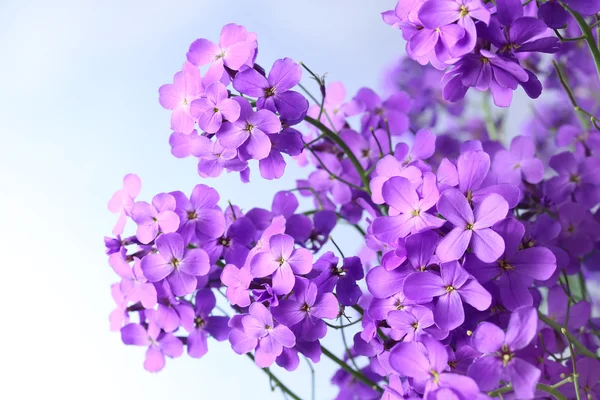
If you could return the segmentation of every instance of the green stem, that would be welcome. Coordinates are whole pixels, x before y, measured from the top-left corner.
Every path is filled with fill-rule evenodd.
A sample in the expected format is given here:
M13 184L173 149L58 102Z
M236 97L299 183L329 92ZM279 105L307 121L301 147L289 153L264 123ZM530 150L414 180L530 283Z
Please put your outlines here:
M262 368L262 369L269 377L271 381L275 383L276 387L279 387L282 391L283 392L288 395L292 398L296 400L302 400L300 397L293 392L284 384L271 372L269 368ZM248 353L247 352L247 356L253 361L254 361L254 357L252 354Z
M499 137L498 132L495 125L493 115L489 103L489 96L485 96L482 105L485 116L485 123L489 136L491 140L499 141Z
M583 300L587 300L587 289L584 277L582 272L580 271L579 270L578 276L580 287L581 292L581 296Z
M568 331L564 327L560 330L567 340L569 347L572 366L573 372L572 378L575 389L576 399L581 400L580 392L578 382L578 375L577 371L576 364L575 354L572 342L567 335Z
M600 360L600 358L594 353L588 349L568 331L565 330L564 334L573 345L578 349L581 354L593 359ZM562 330L562 326L538 311L538 315L540 320L541 320L553 329L559 334L563 334Z
M315 127L320 130L337 145L339 146L348 157L359 175L364 185L364 188L370 195L369 180L364 170L359 161L356 157L352 151L348 146L341 138L320 122L309 116L306 116L304 120Z
M337 330L346 328L361 322L362 321L362 317L354 321L344 325L335 325L324 321L327 326L329 327Z
M380 143L378 138L377 137L373 128L371 128L369 129L372 136L375 140L380 152L380 158L383 158L384 155L381 144Z
M311 360L309 360L305 355L304 358L308 366L311 373L311 399L314 400L316 399L316 394L315 375L315 370L312 364Z
M584 36L594 60L599 77L600 77L600 51L595 41L593 34L592 29L581 15L568 7L566 5L562 4L569 12L574 18L579 26Z
M341 249L335 241L332 236L329 236L329 239L335 247L343 259L345 256Z
M333 361L359 381L364 384L368 386L372 389L381 393L383 392L383 389L360 372L353 369L343 361L336 356L323 346L321 344L321 349L324 355L331 359Z
M553 29L560 41L564 42L577 41L585 39L585 37L584 35L577 37L563 37L557 29Z
M568 400L562 393L557 390L552 386L547 385L538 383L536 387L537 390L542 391L551 395L558 400ZM513 391L512 385L508 385L494 391L488 392L489 397L499 397L503 394Z
M348 181L333 173L324 163L315 151L309 146L305 146L313 155L316 158L320 165L332 178L337 180L349 186L359 190L363 190L365 189Z
M551 385L553 386L551 387L555 389L562 386L565 384L574 382L571 376L568 377L560 381L555 384Z
M340 213L336 212L337 219L345 222L349 225L352 225L363 237L367 235L363 228L358 225L359 224L354 224L349 221L343 216ZM321 210L310 210L303 212L303 214L308 216L314 214Z
M393 155L394 152L392 144L392 137L389 124L389 120L387 118L385 119L387 138L388 136L389 154Z
M569 99L574 109L578 113L576 117L582 117L579 113L586 115L595 126L597 126L596 117L579 106L575 97L572 91L562 70L558 64L553 59L552 61L553 65L557 73L559 80ZM585 119L581 118L582 125L587 129L590 127Z
M345 349L346 353L352 364L352 365L356 371L360 371L360 369L356 363L356 362L349 347L346 339L345 330L341 327L340 331ZM342 325L341 319L340 318L340 328Z
M305 142L305 146L309 146L319 141L324 138L324 135L319 135L314 139L306 143Z
M539 383L538 383L536 388L539 390L547 393L550 394L559 400L567 400L566 396L565 396L560 392L551 386Z

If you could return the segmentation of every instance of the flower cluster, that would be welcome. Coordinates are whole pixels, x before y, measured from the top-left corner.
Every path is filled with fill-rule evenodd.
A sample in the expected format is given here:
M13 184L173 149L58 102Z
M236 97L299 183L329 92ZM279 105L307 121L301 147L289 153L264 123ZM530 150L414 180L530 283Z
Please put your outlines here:
M541 68L539 53L554 54L560 50L560 33L554 34L551 29L559 29L576 26L575 20L569 17L567 10L574 16L581 18L580 14L593 15L600 11L600 1L565 1L563 5L553 0L548 0L538 9L536 2L529 2L523 7L520 0L500 0L485 3L480 0L425 0L409 1L399 0L394 10L383 12L383 18L386 23L402 31L403 38L407 41L406 52L413 59L424 65L429 64L441 70L451 67L444 76L443 98L453 102L463 99L469 87L482 91L490 91L497 106L508 107L512 100L513 91L521 85L529 97L536 98L541 95L542 87L537 75Z
M407 58L387 74L387 97L365 87L348 99L342 82L329 83L304 65L285 57L276 61L268 74L256 62L257 36L234 23L224 26L218 45L201 38L192 43L182 70L175 75L174 83L160 87L160 104L172 111L170 145L175 157L196 156L200 177L218 177L225 171L240 171L242 181L248 181L250 159L258 160L262 178L280 179L290 156L308 171L293 189L277 192L269 208L249 208L221 203L217 190L199 183L189 192L158 193L148 202L139 199L141 180L128 174L109 202L109 211L119 215L111 236L105 239L109 263L121 280L111 287L116 306L110 317L111 329L120 331L124 344L147 347L144 367L151 372L163 369L166 357L202 357L208 350L208 338L227 342L235 353L249 356L287 396L300 398L268 369L274 364L293 372L303 356L315 364L326 356L341 367L330 381L339 388L338 399L486 399L503 395L518 399L555 398L583 399L600 397L599 320L591 314L600 301L591 289L600 267L600 126L593 113L599 105L584 77L591 64L600 70L600 51L590 35L598 60L545 34L548 28L564 29L563 14L569 29L582 22L592 32L584 16L599 11L600 2L548 1L542 4L496 0L494 6L475 0L401 0L394 11L384 13L385 21L402 29L410 58L433 67L422 68ZM520 84L534 98L542 91L536 74L543 71L535 52L555 53L554 72L547 74L547 87L567 89L552 103L536 108L545 117L529 120L521 133L503 143L501 119L462 119L464 101L452 107L443 99L462 100L468 88L490 89L497 105L509 105L513 90ZM331 234L340 225L354 227L362 246L352 256L345 256ZM346 354L340 358L322 344L322 338L341 330ZM319 83L320 100L300 84L303 69ZM311 105L294 87L299 86L315 103ZM444 90L425 77L446 81ZM581 58L586 62L567 68L569 61ZM566 99L575 109L560 108ZM127 221L133 234L124 236ZM339 254L324 248L331 243ZM447 64L454 67L441 77Z
M240 172L243 178L247 180L249 176L248 160L258 160L261 176L266 179L277 179L283 175L285 163L281 154L298 155L302 150L301 133L290 127L303 120L308 108L308 101L298 92L291 90L299 83L302 73L300 65L288 58L276 60L267 76L264 69L254 62L257 54L256 35L235 24L228 24L222 29L218 45L206 39L198 39L191 44L186 61L181 71L176 73L172 84L163 85L159 90L159 101L164 108L172 110L171 123L172 134L170 140L173 155L182 158L192 155L198 158L198 172L203 177L217 177L224 170ZM203 77L198 68L209 65ZM237 95L231 96L230 84L237 91ZM252 104L246 96L256 97ZM197 129L203 132L199 135Z

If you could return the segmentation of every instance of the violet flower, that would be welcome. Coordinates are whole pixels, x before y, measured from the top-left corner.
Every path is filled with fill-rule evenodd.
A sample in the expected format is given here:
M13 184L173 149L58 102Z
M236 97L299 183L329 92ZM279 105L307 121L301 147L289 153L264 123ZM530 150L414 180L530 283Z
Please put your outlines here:
M168 233L160 236L156 241L158 253L148 255L141 260L141 268L146 278L151 282L158 282L166 278L174 294L178 296L183 296L191 293L196 289L197 283L196 276L206 275L209 271L210 265L207 253L203 250L198 248L190 249L186 250L184 242L181 236L176 233Z
M531 306L534 302L529 290L535 278L542 281L550 278L556 269L556 259L553 253L547 248L539 246L520 248L525 231L523 224L512 218L507 218L494 226L494 231L498 234L505 245L502 253L495 262L487 264L469 256L466 258L465 268L481 282L486 282L499 277L497 281L503 305L511 311L521 306Z
M434 312L435 323L443 330L452 330L463 324L465 320L464 301L480 311L484 311L490 307L492 299L490 293L485 290L477 280L470 275L455 261L440 264L440 275L430 271L416 272L408 276L404 282L403 290L406 297L412 300L435 298L436 302Z
M273 288L279 294L288 294L293 288L295 281L294 274L303 275L311 271L312 267L312 254L307 250L302 248L294 249L294 241L292 237L284 234L279 234L271 237L269 241L269 251L256 254L252 259L250 265L252 275L258 278L265 277L272 274L273 278Z
M504 242L500 236L490 228L493 224L505 218L508 211L508 204L500 195L493 193L484 198L482 202L472 210L465 196L456 189L449 189L442 194L438 202L438 210L454 227L438 244L436 253L442 262L461 259L470 244L474 254L481 260L485 262L492 262L498 259L504 250Z
M233 81L233 87L238 91L243 94L257 98L257 109L266 109L275 113L278 111L282 118L289 121L297 121L302 120L305 115L308 108L308 102L303 95L297 92L289 90L299 84L302 74L302 68L290 58L284 58L275 61L267 77L260 74L256 69L251 68L237 74Z
M171 194L161 193L154 196L152 200L152 204L142 201L135 203L131 210L131 217L138 225L136 235L142 244L147 244L151 242L155 239L159 232L166 233L174 232L178 230L180 223L179 216L174 212L176 207L176 200Z
M195 304L194 309L194 320L187 322L184 326L189 333L187 340L187 347L188 355L194 358L200 358L207 353L208 349L207 343L207 339L209 335L219 341L227 340L230 329L228 325L229 318L224 316L211 316L210 314L216 305L216 298L210 289L203 289L196 293L194 299Z
M443 220L427 212L430 209L435 205L439 197L439 193L435 190L420 197L415 190L411 188L411 183L406 178L398 177L393 177L383 185L383 197L390 206L390 212L391 216L376 218L373 222L373 231L376 237L385 242L394 242L399 238L405 237L411 233L415 233L430 229L440 228L444 223Z
M240 97L236 97L232 100L238 101L241 109L239 119L234 122L225 121L216 135L222 147L229 149L238 149L243 145L249 156L254 159L260 160L268 156L271 149L271 143L267 135L270 133L278 133L281 128L281 123L275 114L270 111L265 109L254 112L249 102L244 98Z
M252 66L254 57L256 50L256 34L250 33L242 26L234 24L227 24L222 28L218 45L206 39L198 39L191 44L187 56L187 60L192 64L199 67L210 64L209 68L202 81L207 85L220 80L225 72L225 67L235 71L240 70L244 65L248 63Z
M297 278L292 296L287 299L280 302L278 306L272 309L273 316L281 323L291 328L296 335L306 341L314 341L322 338L326 335L327 327L322 318L333 319L338 318L339 306L336 298L332 293L322 292L320 294L316 284L303 278Z
M179 357L183 352L183 345L181 341L171 333L161 332L160 328L151 321L147 329L139 324L131 323L121 328L121 335L123 343L127 345L147 346L146 357L144 363L144 368L150 372L157 372L163 369L165 364L165 356L172 358Z
M220 82L215 82L205 89L203 97L195 100L191 103L190 111L192 115L198 120L198 124L201 129L208 133L215 133L221 128L224 119L233 123L239 118L240 112L240 105L234 100L229 98L229 94L225 86Z
M159 88L159 103L166 109L172 110L171 121L171 130L185 134L189 134L194 130L195 120L190 111L191 104L195 99L199 98L203 90L199 70L186 61L181 72L176 73L173 79L173 84L165 84Z
M506 333L495 325L488 322L482 322L473 333L472 342L474 348L485 354L469 367L468 375L474 379L482 390L488 391L496 389L501 379L510 382L518 399L534 399L535 388L541 374L537 368L515 355L515 352L524 348L532 341L536 334L537 322L537 311L531 307L521 307L512 312Z

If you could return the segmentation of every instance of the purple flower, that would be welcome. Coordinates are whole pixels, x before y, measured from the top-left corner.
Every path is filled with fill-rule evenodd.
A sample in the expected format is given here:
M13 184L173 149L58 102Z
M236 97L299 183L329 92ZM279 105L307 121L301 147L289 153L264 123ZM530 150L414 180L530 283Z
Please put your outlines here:
M215 307L216 303L216 298L210 289L204 289L197 292L194 299L195 304L194 311L194 317L192 321L188 321L184 326L189 333L187 340L187 345L188 355L194 358L200 358L208 352L207 339L209 335L213 337L218 341L227 340L230 329L228 325L229 318L224 316L211 316L210 314Z
M318 169L310 174L309 179L311 186L318 192L330 192L335 202L342 205L352 201L352 190L346 183L332 177L332 173L336 176L355 184L359 180L349 173L354 169L348 162L348 159L340 160L334 155L330 153L320 153L318 156L327 169L322 168Z
M109 315L110 329L112 331L119 331L124 325L128 324L130 320L128 311L127 310L128 301L123 294L118 283L114 283L116 284L111 285L111 294L117 306Z
M455 57L459 57L472 51L475 47L477 39L477 32L474 19L479 20L488 25L490 21L490 13L483 3L479 0L430 0L425 2L418 12L418 17L425 28L433 29L440 28L440 29L454 26L463 28L463 33L451 47L449 52ZM458 25L450 25L455 23L456 21Z
M376 176L372 178L369 185L372 192L372 199L375 204L383 204L385 201L382 194L382 190L384 183L388 181L391 177L398 176L404 177L410 181L414 189L415 189L422 184L422 171L418 168L414 166L403 166L401 162L398 159L391 155L387 155L378 161L375 168Z
M325 88L325 101L323 105L323 112L319 120L326 126L335 131L340 131L346 122L346 117L353 116L361 111L356 101L345 102L346 90L342 82L332 82ZM316 119L319 118L321 107L315 104L309 108L308 115Z
M268 180L277 179L281 178L284 173L286 164L282 153L287 154L291 156L295 156L301 153L304 147L304 143L302 141L302 134L294 129L290 128L285 128L278 134L268 135L272 145L269 155L265 158L259 161L259 168L262 177Z
M588 157L578 162L572 152L563 152L553 156L548 163L559 175L548 180L545 186L545 194L558 204L565 202L571 195L574 196L574 200L585 206L592 206L600 201L600 174L597 173L600 169L600 160L592 157Z
M327 331L327 327L322 318L333 319L337 318L339 311L339 306L335 296L331 293L319 293L316 284L303 278L296 278L293 295L287 299L280 302L278 306L272 309L273 316L281 323L291 328L296 335L306 341L314 341L323 338Z
M332 252L327 252L316 261L313 267L315 271L322 271L313 281L318 287L319 291L332 292L335 286L338 300L342 306L352 306L356 304L361 296L362 292L357 282L364 278L364 270L360 258L355 256L344 258L341 266L338 265L338 258L334 256Z
M217 141L213 141L204 136L199 136L194 143L191 151L193 155L199 158L198 165L198 172L201 177L219 177L224 169L235 171L239 171L243 170L247 167L247 163L238 159L236 149L226 149Z
M367 88L360 88L354 100L358 105L364 108L364 113L361 119L361 132L368 132L371 128L375 129L379 128L387 130L389 124L389 129L392 136L399 136L408 130L409 124L409 120L407 114L410 108L411 100L406 94L401 92L391 95L387 100L383 101L378 94L371 89Z
M406 255L410 265L416 270L423 271L432 264L439 264L438 258L434 255L437 244L439 240L439 235L434 231L429 230L424 232L411 235L405 239Z
M560 40L556 37L542 36L548 32L548 26L542 21L534 17L523 17L523 7L517 4L505 4L513 1L499 1L498 18L493 19L489 26L483 29L483 36L499 49L501 53L508 55L515 53L526 52L532 52L555 53L560 49ZM504 8L500 6L504 4Z
M385 154L389 153L389 145L387 139L387 133L383 130L379 129L373 132L379 142L379 144L372 135L366 137L351 129L345 129L340 132L340 136L349 147L360 162L363 168L368 168L374 161L378 160L380 153L379 145L381 147L381 152Z
M156 312L152 313L152 319L156 325L166 332L174 332L181 326L185 325L186 321L190 321L193 319L194 311L192 306L187 300L178 300L172 292L166 280L164 280L156 285L159 299L159 303Z
M227 287L226 294L227 298L232 305L237 305L241 307L245 307L249 306L251 302L249 294L249 287L253 278L249 268L245 267L239 268L232 264L227 264L224 268L221 277L221 282Z
M498 259L504 250L504 242L500 236L491 229L492 225L506 217L508 210L508 205L502 196L493 193L484 198L482 202L472 210L465 196L456 189L450 189L442 193L437 205L439 213L455 226L438 244L436 253L442 262L460 259L471 243L473 253L481 260L485 262L492 262Z
M584 15L594 15L600 11L600 0L564 0L563 2L575 11Z
M244 266L249 268L252 258L257 254L261 252L268 252L270 249L270 240L272 236L285 233L287 224L285 217L281 215L274 217L267 210L261 210L268 214L260 219L252 214L252 210L257 211L261 209L253 209L246 214L246 218L249 218L257 228L257 230L263 230L260 237L256 242L254 247L250 250ZM288 192L280 192L274 197L273 204L273 210L284 211L277 206L281 206L281 193L290 193Z
M415 305L408 310L394 310L388 313L386 318L387 322L391 328L390 335L391 339L407 342L418 340L426 333L425 329L434 325L434 319L432 311L425 306Z
M590 319L591 315L591 304L586 301L580 301L574 304L569 304L570 301L562 287L558 285L549 290L548 295L548 317L562 326L566 326L571 330L575 331L583 326L585 326Z
M165 355L172 358L179 357L183 352L183 345L181 341L171 333L161 332L157 325L151 321L148 326L147 330L141 325L133 323L128 324L121 329L121 335L123 343L127 345L147 346L146 357L144 364L144 368L151 372L158 372L165 366Z
M430 229L440 228L444 223L443 220L426 212L435 205L438 200L439 194L436 189L419 196L416 191L412 189L410 181L402 177L393 177L383 185L383 197L390 206L390 216L376 218L373 222L373 231L376 238L385 242L393 243L399 238L405 237L411 233L415 233Z
M379 298L373 298L369 304L368 315L375 320L384 320L390 312L394 310L405 311L410 311L416 302L405 298L403 291L398 293L388 298L381 299Z
M194 128L195 121L190 112L190 106L193 101L198 98L203 90L202 84L200 80L200 71L191 64L186 62L183 67L182 71L176 73L173 80L173 84L165 84L159 88L159 103L166 109L172 110L171 121L171 130L185 134L190 134Z
M217 205L220 197L216 190L208 186L201 184L197 184L193 189L189 199L181 192L172 192L171 195L176 199L176 207L174 211L178 215L181 222L178 232L183 236L186 241L190 241L194 236L204 240L221 236L225 229L225 221L223 213Z
M239 118L240 112L240 104L229 98L228 92L225 86L219 82L215 82L207 87L204 92L204 97L194 100L191 104L190 111L192 115L198 120L198 124L201 129L208 133L216 133L220 128L224 119L228 121L234 122Z
M290 348L294 346L296 341L293 332L286 326L282 324L275 325L272 315L266 307L260 303L253 303L249 309L249 314L243 317L241 321L243 328L243 333L250 339L256 341L257 345L255 356L255 360L257 365L262 368L268 367L283 351L283 347ZM232 343L234 346L235 338ZM231 334L229 339L232 340Z
M567 202L559 207L558 212L559 219L562 229L559 238L559 244L571 255L575 257L583 256L589 253L593 250L594 244L600 237L600 227L597 222L593 219L590 211L573 202Z
M131 210L131 217L138 225L136 236L141 243L146 244L150 243L155 239L159 232L168 233L175 232L179 227L180 221L179 216L175 213L176 203L175 199L171 194L163 193L153 196L152 204L142 201L135 203Z
M283 58L275 61L269 73L268 78L262 75L255 69L251 68L238 73L233 81L233 87L242 94L258 98L256 104L258 109L266 109L273 112L279 112L282 118L289 121L299 121L305 116L308 108L308 101L300 93L290 90L299 83L302 75L302 68L290 58Z
M498 233L505 244L503 253L496 262L487 265L468 255L464 267L481 282L486 282L499 277L498 284L503 305L511 311L521 306L531 306L534 301L528 289L535 279L543 281L550 278L556 269L556 259L554 255L549 249L539 246L522 249L520 248L525 231L523 224L512 218L507 218L494 226L494 231Z
M222 257L226 262L240 267L245 264L249 251L249 245L255 238L256 230L250 219L245 217L238 217L229 227L227 231L222 237L215 239L203 244L203 248L210 254L212 261Z
M397 159L402 161L402 165L405 166L411 164L415 164L421 169L421 165L417 162L430 158L435 152L436 135L428 129L421 129L415 133L414 141L409 152L409 146L405 143L398 143L394 152L394 156Z
M141 180L136 174L128 174L123 179L123 188L115 192L109 201L108 208L111 213L119 213L119 218L112 231L113 235L120 235L123 233L124 227L127 221L127 216L130 215L135 198L138 196L141 189Z
M537 321L537 311L531 307L522 307L517 309L511 314L506 333L495 325L488 322L481 323L474 332L472 338L472 343L475 349L485 354L469 367L467 374L476 381L481 389L487 391L495 389L501 379L511 383L517 398L524 399L534 399L535 388L541 374L537 368L520 358L516 357L515 352L526 347L536 335Z
M596 155L600 154L600 134L597 130L591 131L587 131L577 126L566 124L560 127L556 133L556 145L560 147L565 147L575 145L576 151L575 153L582 156L586 156L590 154Z
M407 268L399 268L389 271L380 266L374 268L369 271L366 277L366 281L369 291L375 298L384 299L395 295L401 292L403 287L404 281L408 275L414 272L414 270Z
M184 241L180 235L176 233L168 233L160 236L156 241L158 253L148 255L141 260L141 267L145 277L151 282L158 282L166 278L173 293L177 296L183 296L191 293L196 289L197 283L196 276L206 275L210 269L210 265L208 256L204 250L196 248L192 249L185 249Z
M600 397L600 361L586 357L582 357L576 361L576 367L578 375L578 382L581 398L593 399ZM576 394L574 385L570 384L565 387L565 390L567 398L576 398Z
M278 133L281 128L281 123L275 114L270 111L265 109L254 112L248 100L241 97L236 97L232 100L238 101L241 109L239 119L234 122L224 122L217 134L217 138L223 147L229 149L239 149L243 144L245 150L251 158L260 160L268 156L271 149L271 143L267 135L270 134Z
M404 342L396 344L392 350L389 359L391 367L401 376L409 377L418 382L420 387L424 386L425 398L429 398L427 394L442 388L450 389L450 394L455 391L460 395L455 394L448 397L439 397L440 400L444 398L459 398L470 399L475 398L479 395L479 390L474 382L467 377L451 373L445 372L449 369L448 362L448 353L444 345L430 337L423 337L422 344L414 342ZM426 349L427 355L422 351Z
M256 49L256 35L248 32L243 26L232 24L227 24L222 28L218 45L206 39L198 39L191 44L187 56L187 60L192 64L198 67L211 64L203 80L206 85L220 80L225 72L224 66L234 71L240 70L244 64L250 62L250 67L253 63L252 59Z
M455 102L463 99L469 87L473 87L481 91L491 90L494 102L498 107L508 107L512 100L513 91L520 85L526 84L529 80L536 81L539 86L529 85L525 87L529 96L536 99L541 93L541 86L533 74L530 74L516 62L480 48L479 54L468 54L462 57L444 77L445 86L443 90L443 96L445 100Z
M299 248L294 250L294 241L292 237L284 234L279 234L271 237L269 241L269 251L256 254L252 259L250 265L252 276L259 278L273 274L273 288L277 294L288 294L293 288L295 281L294 274L303 275L309 273L312 268L312 254L307 249Z
M109 264L122 279L119 287L121 292L127 301L134 303L140 302L144 308L149 309L154 307L157 303L157 292L153 284L149 283L142 273L140 258L134 257L134 264L132 269L126 261L122 252L114 253L109 256Z
M439 67L452 58L453 49L456 45L465 35L465 30L460 26L456 24L448 24L440 25L437 21L432 20L433 23L426 27L417 28L416 33L407 38L407 53L413 58L418 60L424 58L429 59L435 67ZM430 1L426 3L434 3Z
M457 168L459 188L462 193L466 195L470 202L474 204L478 204L491 193L495 193L499 194L508 202L509 208L515 207L520 199L520 191L518 187L511 184L490 184L488 177L491 163L490 156L485 152L481 150L481 144L476 141L471 143L479 145L477 149L464 151L458 158L457 163Z
M185 134L178 132L174 132L170 135L169 140L169 144L171 147L171 154L177 158L185 158L193 154L193 150L197 147L197 142L200 137L195 129L191 133Z
M465 315L463 301L481 311L488 309L491 304L491 295L472 277L461 267L457 261L453 261L440 264L440 275L430 271L418 272L409 275L404 282L404 293L408 299L415 300L437 298L434 310L435 323L443 330L452 330L464 323Z
M511 142L509 151L501 150L495 154L493 166L494 171L501 177L502 181L510 184L519 185L522 179L529 183L536 184L542 181L544 173L544 167L542 161L535 157L535 144L531 138L524 136L517 136Z
M548 0L540 5L538 12L538 17L544 21L549 28L556 29L560 29L564 27L567 23L568 17L568 13L557 0Z

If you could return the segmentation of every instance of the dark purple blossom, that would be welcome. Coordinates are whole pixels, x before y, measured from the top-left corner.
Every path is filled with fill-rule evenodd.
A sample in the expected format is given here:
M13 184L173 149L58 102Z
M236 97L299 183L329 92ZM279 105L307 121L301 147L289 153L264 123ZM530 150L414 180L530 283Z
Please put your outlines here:
M258 109L266 109L274 112L279 112L282 118L289 121L299 121L305 116L308 108L308 101L300 93L290 90L299 83L302 75L302 68L290 58L283 58L275 61L267 78L255 69L250 68L237 74L233 82L233 87L238 91L243 94L257 98L257 105Z

